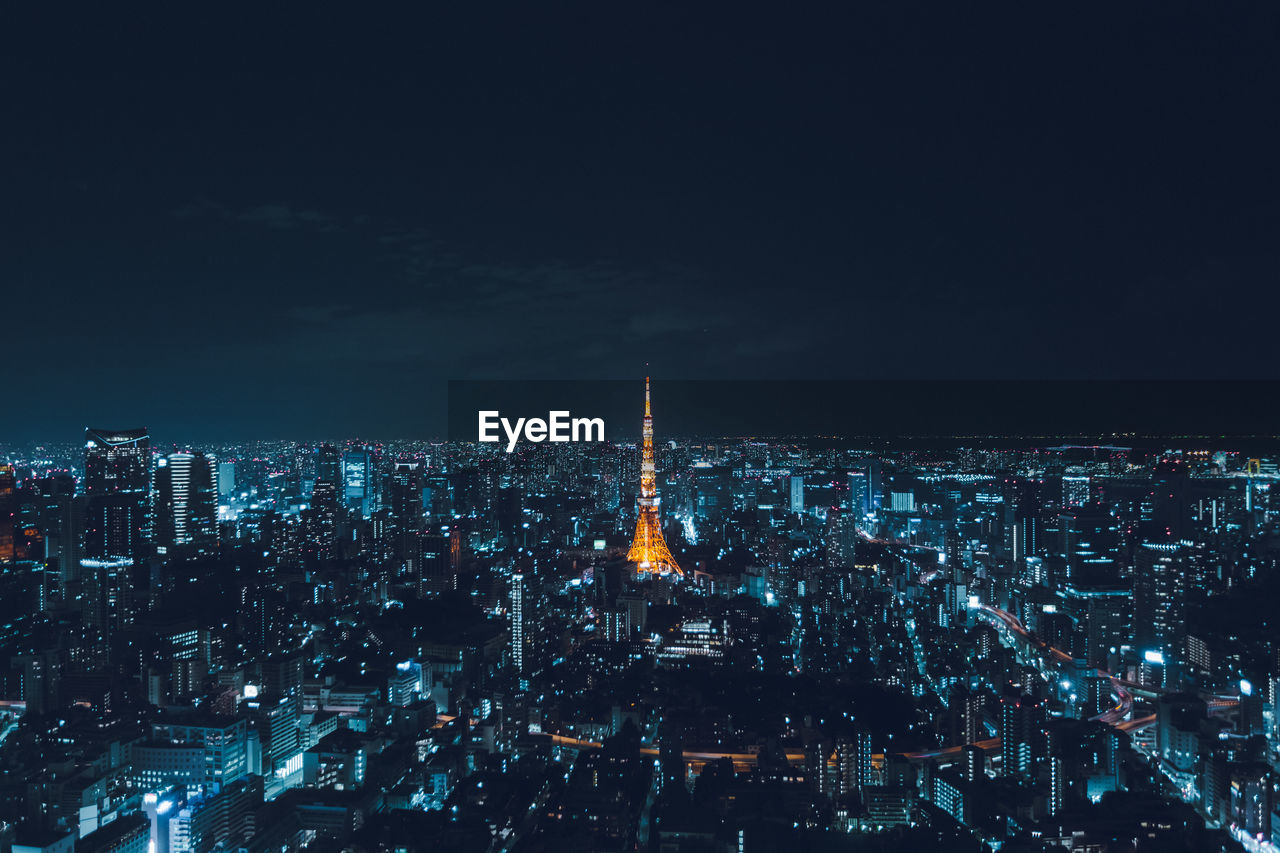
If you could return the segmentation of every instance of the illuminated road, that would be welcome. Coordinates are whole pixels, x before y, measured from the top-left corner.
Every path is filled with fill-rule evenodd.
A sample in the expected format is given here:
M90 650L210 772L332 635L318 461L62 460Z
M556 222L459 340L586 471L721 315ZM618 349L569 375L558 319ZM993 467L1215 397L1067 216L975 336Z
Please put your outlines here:
M879 545L913 550L926 551L936 555L944 552L940 548L935 546L915 544L907 541L879 538L872 536L869 532L859 526L856 531L862 538L866 542Z
M1147 716L1119 723L1116 728L1128 733L1150 727L1156 723L1156 716L1154 713Z
M1024 627L1018 619L1008 612L990 605L980 604L977 609L996 617L1011 631L1028 644L1045 652L1058 662L1068 663L1072 661L1071 655L1036 638ZM1133 698L1127 683L1102 669L1098 669L1098 674L1109 679L1118 701L1116 706L1090 719L1116 725L1132 712Z
M0 744L1 746L11 733L16 730L22 717L26 711L26 702L22 700L1 700L0 705L0 715L11 717L0 732Z

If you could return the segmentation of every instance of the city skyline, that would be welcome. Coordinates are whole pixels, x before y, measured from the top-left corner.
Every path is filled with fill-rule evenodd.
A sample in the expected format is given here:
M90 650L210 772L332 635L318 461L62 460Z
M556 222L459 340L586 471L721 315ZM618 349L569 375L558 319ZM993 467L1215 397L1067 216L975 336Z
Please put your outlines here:
M0 853L1280 853L1280 363L1270 331L1279 315L1280 6L981 6L925 4L581 4L13 9L3 18L0 249L7 387L0 418Z
M1206 446L1228 440L1243 448L1269 449L1280 435L1280 380L1149 381L849 380L695 380L662 378L672 404L668 436L680 438L808 438L832 441L1028 443L1083 440L1156 446L1167 442ZM182 427L166 416L155 422L139 417L121 418L116 424L144 422L173 451L227 443L282 440L347 441L476 440L476 412L493 409L545 417L550 409L592 414L605 422L605 440L624 443L634 440L629 403L640 378L609 380L494 380L450 381L440 397L434 429L418 424L406 434L377 435L359 431L326 433L314 428L297 433L273 434L242 426L229 433L210 432L208 426ZM21 429L0 436L0 448L69 442L81 427L68 423L52 433L24 435ZM137 408L154 412L164 407L154 404Z
M1250 834L1280 833L1273 783L1277 646L1265 612L1244 599L1274 589L1280 568L1272 542L1280 449L1253 459L1235 450L1074 446L881 452L760 440L654 442L649 392L638 443L523 444L509 455L475 442L321 443L261 442L215 455L154 449L145 430L87 429L80 478L67 475L69 457L15 458L0 468L0 579L10 606L34 608L9 624L10 665L0 673L0 756L32 755L28 733L53 711L115 731L143 731L112 746L126 757L98 782L113 791L78 816L53 807L43 825L0 815L0 829L29 846L38 830L103 846L170 837L168 853L220 839L305 849L305 837L254 830L311 808L365 809L384 838L430 837L509 761L520 779L536 779L548 745L568 785L511 836L520 845L622 850L701 832L754 852L812 832L877 833L890 849L980 850L983 843L1035 850L1027 830L1107 844L1113 822L1158 818L1172 829L1152 836L1155 850L1182 836L1189 850L1232 850ZM597 723L551 698L580 677L610 686L611 722ZM748 799L757 785L790 803L783 815L699 812L710 791ZM720 705L719 695L768 684L782 693L773 712ZM630 548L650 526L671 547L669 572L656 572ZM489 769L454 770L448 743L479 736ZM381 739L428 736L431 746L406 763ZM689 676L709 690L695 714L683 702ZM368 799L392 777L401 780L395 806ZM386 649L387 618L417 640ZM329 836L368 845L371 835L328 827ZM659 701L629 687L638 676L657 685ZM374 642L352 642L345 625L363 623ZM40 624L63 625L60 639L41 639ZM479 656L458 671L449 649ZM826 696L831 689L853 691L845 706ZM15 772L44 774L28 756ZM622 799L602 813L601 791ZM359 686L372 670L386 687ZM94 681L105 659L117 674ZM82 749L99 742L65 731Z

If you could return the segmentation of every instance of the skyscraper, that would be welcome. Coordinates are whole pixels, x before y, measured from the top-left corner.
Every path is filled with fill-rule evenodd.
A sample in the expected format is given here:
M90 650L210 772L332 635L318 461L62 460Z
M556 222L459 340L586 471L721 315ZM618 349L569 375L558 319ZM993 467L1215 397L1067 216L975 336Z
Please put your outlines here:
M803 514L804 510L804 480L802 476L793 474L790 478L790 511L794 514Z
M866 473L861 471L850 471L848 475L849 495L849 509L855 520L862 520L870 512L870 497L868 477Z
M39 524L44 534L46 550L45 559L47 569L51 574L51 585L56 582L60 591L65 595L66 585L79 577L79 562L82 550L83 502L75 500L75 479L71 474L62 473L50 476L40 481L36 486L39 497Z
M1140 651L1159 651L1165 662L1181 661L1183 657L1180 639L1186 631L1183 619L1189 576L1189 549L1184 543L1144 543L1136 550L1134 578L1134 613L1133 626L1135 642Z
M640 572L683 575L670 552L663 535L658 514L659 499L656 490L655 459L653 445L653 421L651 413L649 378L646 376L645 411L642 426L643 443L641 461L641 487L639 500L639 514L634 538L626 559L636 564Z
M80 565L80 573L84 588L81 605L85 623L97 629L104 634L132 623L135 615L134 586L130 577L134 564L133 558L123 557L111 559L82 559Z
M325 484L331 486L336 496L341 480L341 465L339 453L333 444L326 443L317 448L316 465L316 485Z
M828 507L825 531L825 564L829 569L847 568L853 565L855 550L856 528L854 519L837 507Z
M1025 780L1030 778L1033 771L1033 739L1036 728L1038 707L1033 697L1025 694L1007 693L1000 700L1000 730L1002 750L1002 771L1004 775Z
M868 459L866 466L869 507L873 512L881 508L883 497L883 465L880 459Z
M436 533L428 533L406 543L412 546L415 542L420 553L420 568L418 572L419 596L455 591L458 586L458 562L455 556L455 549L460 550L460 537L455 541L455 536Z
M0 562L10 562L16 559L16 522L17 510L16 479L11 465L0 465Z
M311 505L308 518L317 555L332 558L336 546L339 493L341 486L341 462L337 449L331 444L322 444L317 451L317 476L313 487Z
M211 457L201 453L176 452L157 460L155 475L155 505L154 538L158 553L163 553L174 547L191 545L201 552L212 549L217 544L217 462Z
M372 510L372 498L375 492L373 487L372 454L366 447L349 451L342 457L343 501L345 505L367 517Z
M423 513L421 474L418 463L397 463L390 475L389 488L389 505L392 529L391 536L393 556L401 565L407 574L416 575L421 571L423 526Z
M984 704L982 694L963 685L957 685L952 692L951 706L956 714L959 726L960 744L972 744L984 738L983 716Z
M84 491L86 498L84 557L96 560L141 557L148 524L151 454L149 436L145 428L118 430L87 428Z
M517 672L523 675L525 664L525 658L524 589L524 578L522 573L516 573L511 576L510 596L511 600L511 638L512 660Z
M147 491L150 466L150 447L149 436L146 429L111 430L88 428L86 432L86 456L84 490L89 495L141 492Z
M218 464L218 493L219 497L230 495L234 493L236 485L235 466L235 462L231 461L225 461Z
M1117 573L1116 559L1120 542L1118 521L1104 506L1097 504L1075 505L1058 513L1058 551L1065 564L1067 580L1079 583L1107 582L1114 579Z

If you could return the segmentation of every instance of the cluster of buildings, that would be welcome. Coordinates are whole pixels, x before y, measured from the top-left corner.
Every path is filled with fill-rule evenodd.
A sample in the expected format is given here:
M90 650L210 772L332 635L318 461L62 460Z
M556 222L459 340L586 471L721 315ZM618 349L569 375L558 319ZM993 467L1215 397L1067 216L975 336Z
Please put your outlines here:
M84 444L5 448L0 480L0 850L170 851L343 849L756 851L784 848L879 849L1017 850L1193 849L1268 851L1280 844L1276 778L1280 641L1269 598L1280 584L1280 492L1273 458L1232 451L976 442L925 450L789 440L655 441L648 408L639 442L523 445L510 455L491 445L436 442L267 442L161 450L144 430L87 429Z

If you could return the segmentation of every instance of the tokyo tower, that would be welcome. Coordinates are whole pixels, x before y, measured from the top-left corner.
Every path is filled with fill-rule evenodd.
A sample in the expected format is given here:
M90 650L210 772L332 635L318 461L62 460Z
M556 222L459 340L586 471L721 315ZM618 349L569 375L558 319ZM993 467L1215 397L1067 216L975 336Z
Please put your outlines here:
M639 501L639 514L634 538L626 560L636 563L638 571L654 574L683 574L670 552L663 536L658 515L659 500L656 492L655 463L653 444L653 425L650 402L649 378L646 376L645 409L643 421L643 443L641 467L641 485Z

